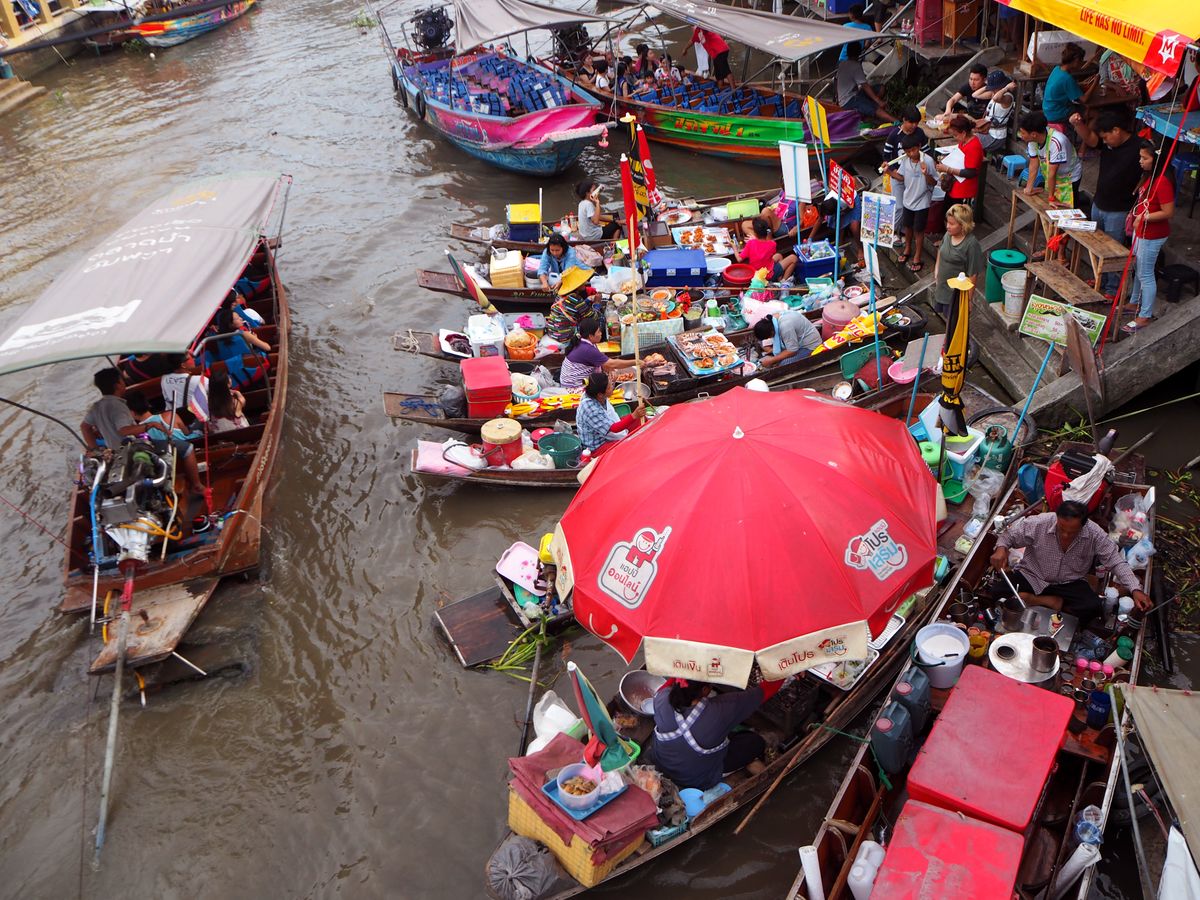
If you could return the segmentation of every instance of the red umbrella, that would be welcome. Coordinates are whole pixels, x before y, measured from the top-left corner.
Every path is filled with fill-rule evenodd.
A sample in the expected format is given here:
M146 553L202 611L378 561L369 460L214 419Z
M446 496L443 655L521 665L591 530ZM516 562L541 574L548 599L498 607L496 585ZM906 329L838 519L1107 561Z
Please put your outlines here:
M766 394L739 388L704 402L676 407L602 456L559 523L555 544L563 587L573 583L575 618L629 661L642 644L651 673L744 686L756 659L766 679L777 680L827 661L867 658L868 621L878 634L895 608L914 591L930 584L936 552L935 482L904 425L897 420L800 390Z

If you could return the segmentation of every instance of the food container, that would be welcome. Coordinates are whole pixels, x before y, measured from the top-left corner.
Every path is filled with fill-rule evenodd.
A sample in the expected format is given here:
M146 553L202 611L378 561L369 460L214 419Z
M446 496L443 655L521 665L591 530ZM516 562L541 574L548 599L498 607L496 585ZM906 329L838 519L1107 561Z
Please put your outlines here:
M623 675L619 684L618 693L627 708L638 715L652 716L654 695L667 680L663 677L651 674L643 669L628 671Z
M509 239L515 241L536 242L540 236L541 224L540 220L541 208L539 204L533 203L511 204L506 207L506 216Z
M478 357L485 357L489 356L502 357L504 353L504 339L505 333L501 321L486 314L476 314L469 316L466 332L473 356Z
M706 264L708 275L715 275L720 274L733 263L731 259L724 257L710 256L706 258Z
M684 286L700 284L707 273L704 253L700 250L666 249L649 250L643 258L649 273L646 283L648 287L675 286Z
M970 649L969 640L965 632L952 625L937 623L923 627L916 635L916 664L924 669L932 687L939 689L952 688L958 679Z
M523 265L523 256L521 251L501 248L495 248L491 254L489 268L489 281L497 288L519 289L525 287L525 275Z
M510 418L498 418L486 422L481 428L481 436L483 444L483 456L489 466L494 467L510 466L523 452L521 437L522 429L519 423Z
M822 307L821 332L822 340L828 340L844 328L861 312L856 305L846 300L834 300Z
M812 277L832 274L835 269L836 254L827 240L799 247L797 252L798 262L794 272L798 277Z
M512 389L511 377L505 360L497 356L488 356L480 358L464 359L460 364L463 387L468 406L468 413L471 417L492 418L502 416L511 399Z
M598 781L592 776L590 767L582 763L566 765L559 772L556 779L560 803L569 809L580 811L586 810L595 805L599 799L600 793L600 786ZM564 784L576 777L583 777L593 782L594 786L592 791L583 795L574 794L564 788Z
M724 268L721 273L723 282L728 286L739 289L748 287L753 279L755 271L751 266L743 263L732 263Z

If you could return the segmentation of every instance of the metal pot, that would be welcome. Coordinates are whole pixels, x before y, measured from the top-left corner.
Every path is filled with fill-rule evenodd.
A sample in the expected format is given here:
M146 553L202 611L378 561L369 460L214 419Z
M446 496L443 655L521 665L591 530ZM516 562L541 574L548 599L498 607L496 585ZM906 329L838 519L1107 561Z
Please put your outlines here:
M643 716L653 716L653 696L666 681L664 677L651 674L642 669L626 672L620 682L618 692L624 705L633 713Z
M954 602L948 608L948 614L951 620L958 624L969 625L973 623L975 619L975 607L971 604L960 602Z
M630 381L621 385L621 392L626 402L635 403L639 397L648 402L651 395L651 389L645 382Z
M1023 603L1015 598L1007 598L1002 605L1002 617L1005 630L1011 632L1016 632L1021 630L1021 616L1025 607Z
M1034 671L1042 673L1048 673L1052 671L1058 655L1058 644L1053 638L1046 636L1035 637L1032 643L1031 666Z

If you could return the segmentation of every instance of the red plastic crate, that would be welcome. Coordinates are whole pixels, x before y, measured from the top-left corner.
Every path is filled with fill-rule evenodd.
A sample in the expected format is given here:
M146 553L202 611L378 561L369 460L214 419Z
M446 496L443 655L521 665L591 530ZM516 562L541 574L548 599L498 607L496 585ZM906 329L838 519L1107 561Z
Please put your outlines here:
M468 400L468 415L473 418L485 418L489 419L503 417L509 402L508 398L501 400L486 400L480 401Z
M892 900L935 898L939 900L1011 900L1019 868L1024 842L1021 836L1002 828L916 801L908 800L898 818L872 890L872 896Z
M469 401L508 401L511 396L511 380L506 360L497 356L464 359L459 363L464 391Z
M1063 741L1075 704L1064 696L1014 680L978 666L967 666L945 705L908 776L909 798L922 801L1021 833L1025 832Z

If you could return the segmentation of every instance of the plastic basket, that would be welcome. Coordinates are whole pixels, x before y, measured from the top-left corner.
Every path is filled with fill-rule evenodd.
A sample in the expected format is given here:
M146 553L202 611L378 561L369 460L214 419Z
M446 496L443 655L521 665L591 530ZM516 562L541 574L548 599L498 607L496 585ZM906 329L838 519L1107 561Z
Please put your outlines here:
M669 336L683 333L685 322L683 316L670 319L636 323L632 325L621 325L621 353L625 355L633 353L635 337L639 349L643 351L665 345Z
M543 436L538 443L538 450L552 458L556 469L563 469L576 468L579 463L582 450L582 443L577 436L565 433L557 432Z

